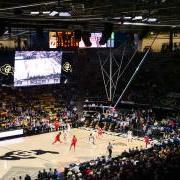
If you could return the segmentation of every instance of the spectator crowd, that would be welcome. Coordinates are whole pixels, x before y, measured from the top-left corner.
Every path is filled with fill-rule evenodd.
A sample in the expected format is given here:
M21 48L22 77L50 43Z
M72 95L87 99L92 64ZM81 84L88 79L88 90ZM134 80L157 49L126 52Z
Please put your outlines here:
M147 149L129 149L129 151L125 151L120 155L116 157L111 158L105 157L101 157L91 161L79 164L72 164L66 168L64 173L65 179L70 180L78 179L95 180L132 180L136 179L141 180L147 179L148 180L161 180L180 179L179 169L180 171L180 141L179 137L172 137L166 140L159 144Z
M16 89L1 87L0 90L2 99L1 97L0 104L1 102L0 111L0 131L4 131L16 129L23 128L27 134L30 134L46 132L57 130L61 127L65 127L67 123L72 123L72 124L76 121L78 117L77 113L77 109L74 101L68 96L63 95L62 91L60 95L58 90L54 90L57 88L47 87L46 86L46 90L40 88L22 89L20 88Z

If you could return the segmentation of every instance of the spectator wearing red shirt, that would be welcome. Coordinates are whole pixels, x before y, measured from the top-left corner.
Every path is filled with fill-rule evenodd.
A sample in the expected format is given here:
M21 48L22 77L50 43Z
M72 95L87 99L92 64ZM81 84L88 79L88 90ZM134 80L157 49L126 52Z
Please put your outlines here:
M57 119L54 123L55 131L58 131L60 126L60 124L58 120Z

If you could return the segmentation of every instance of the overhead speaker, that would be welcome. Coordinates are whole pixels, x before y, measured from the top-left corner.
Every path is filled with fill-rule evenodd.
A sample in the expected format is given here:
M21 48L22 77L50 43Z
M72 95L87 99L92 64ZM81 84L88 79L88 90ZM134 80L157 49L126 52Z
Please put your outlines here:
M90 47L92 44L90 40L91 34L91 33L87 31L83 31L85 32L82 32L82 40L83 40L86 47Z
M104 31L102 32L102 36L99 42L100 45L102 45L106 44L108 40L111 36L113 29L113 24L111 23L105 23L104 27Z
M75 40L79 42L81 41L82 34L81 30L75 30L74 33Z

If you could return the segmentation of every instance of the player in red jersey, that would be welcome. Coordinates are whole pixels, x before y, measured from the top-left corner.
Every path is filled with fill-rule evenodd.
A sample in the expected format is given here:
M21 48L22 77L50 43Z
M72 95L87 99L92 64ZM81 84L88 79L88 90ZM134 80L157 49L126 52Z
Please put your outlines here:
M60 127L60 124L58 120L56 118L56 121L54 123L55 131L58 131Z
M55 144L58 140L61 144L62 142L60 140L61 132L59 132L55 137L54 142L51 144Z
M102 137L103 135L103 129L99 127L97 131L98 134L97 137Z
M77 141L77 139L75 135L73 135L73 137L71 141L70 149L70 151L73 145L74 148L74 152L76 147Z
M150 141L148 136L146 136L148 135L144 136L144 140L146 148L147 148L147 145L150 144Z

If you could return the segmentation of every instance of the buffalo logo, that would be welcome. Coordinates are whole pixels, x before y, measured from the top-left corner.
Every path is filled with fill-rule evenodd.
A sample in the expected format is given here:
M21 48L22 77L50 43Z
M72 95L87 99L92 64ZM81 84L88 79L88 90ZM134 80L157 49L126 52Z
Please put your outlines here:
M18 150L16 151L7 152L4 156L0 156L0 160L13 160L28 159L33 159L38 158L35 156L42 155L47 153L54 154L59 154L58 152L52 151L37 150L33 150L27 151Z
M69 62L65 62L63 65L63 70L66 72L72 72L72 67L70 63Z
M4 64L4 65L0 67L0 71L2 74L7 75L12 74L12 76L14 72L14 68L10 65L8 64Z

